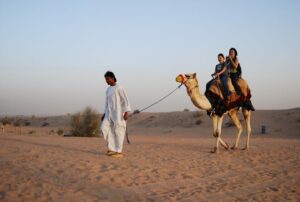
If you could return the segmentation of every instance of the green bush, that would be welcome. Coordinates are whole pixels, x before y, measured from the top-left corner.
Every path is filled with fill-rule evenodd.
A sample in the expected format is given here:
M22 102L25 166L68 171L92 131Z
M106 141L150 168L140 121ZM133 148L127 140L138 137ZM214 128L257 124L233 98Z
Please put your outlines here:
M25 126L30 126L31 124L31 122L27 121L25 122Z
M80 113L76 113L71 116L71 131L72 135L76 136L87 137L98 136L99 132L100 117L97 112L89 107L87 107L84 111Z
M196 121L196 125L199 125L203 123L204 122L200 119Z
M60 129L57 130L57 134L59 135L63 135L64 134L64 130L60 128Z
M1 121L3 125L8 125L12 124L12 118L6 117L2 118L1 117L0 123Z
M201 111L197 111L193 113L193 117L195 118L199 118L203 116L204 115Z
M18 120L15 121L13 125L16 127L17 127L21 126L21 122L19 118Z
M42 124L42 127L45 127L49 125L49 123L45 122Z
M140 112L140 110L136 109L138 110L134 110L133 114L139 114Z
M225 122L225 127L230 128L231 127L235 127L235 125L231 119L230 118L226 124ZM239 119L240 123L243 123L244 121L245 120Z

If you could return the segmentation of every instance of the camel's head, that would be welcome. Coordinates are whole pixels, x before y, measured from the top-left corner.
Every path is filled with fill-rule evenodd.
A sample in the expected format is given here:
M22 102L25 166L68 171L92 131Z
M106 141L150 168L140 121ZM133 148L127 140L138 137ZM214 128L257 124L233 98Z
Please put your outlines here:
M189 84L194 83L195 83L195 80L198 84L198 82L196 78L196 73L191 73L193 74L179 74L176 78L176 82L178 82L186 85L189 86Z
M187 88L188 92L192 92L190 91L196 87L198 87L198 81L196 77L196 73L192 73L194 74L181 74L176 77L176 81L180 83L185 85Z

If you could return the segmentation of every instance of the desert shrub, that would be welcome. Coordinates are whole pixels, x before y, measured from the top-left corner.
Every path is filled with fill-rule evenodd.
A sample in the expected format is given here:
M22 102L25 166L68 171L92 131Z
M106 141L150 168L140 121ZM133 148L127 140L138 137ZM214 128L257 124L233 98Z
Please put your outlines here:
M137 109L135 110L134 110L133 114L137 114L141 112Z
M203 113L199 111L197 111L193 113L193 117L196 118L202 117L203 115Z
M182 111L187 112L191 111L190 110L186 108Z
M44 122L42 125L42 127L45 127L49 125L49 123L48 122Z
M16 127L17 127L21 126L21 122L20 119L17 119L14 123L13 125Z
M6 117L3 118L2 119L1 117L0 122L2 122L3 125L8 125L12 124L12 118Z
M34 134L36 132L33 130L28 132L30 133L28 134Z
M97 112L89 107L87 107L84 111L80 113L76 113L71 116L71 133L75 136L89 137L96 136L98 135L99 131L100 116L97 113Z
M235 125L232 120L229 120L229 121L225 123L225 127L229 127L227 128L231 127L234 127Z
M196 125L199 125L203 123L204 122L200 119L196 121Z
M58 135L63 135L64 134L64 130L60 128L56 131Z
M235 127L235 125L231 119L226 123L225 122L225 127L231 128L229 127ZM245 121L240 119L241 124L243 121Z
M27 121L25 121L25 126L30 126L31 124L31 122Z

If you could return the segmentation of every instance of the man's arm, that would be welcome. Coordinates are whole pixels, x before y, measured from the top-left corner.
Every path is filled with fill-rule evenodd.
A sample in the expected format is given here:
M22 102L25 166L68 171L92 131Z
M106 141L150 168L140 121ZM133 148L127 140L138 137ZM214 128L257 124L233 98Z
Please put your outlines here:
M105 105L104 112L101 118L101 121L103 121L105 117L105 112L107 111L108 105L107 92L106 94Z
M224 69L215 75L220 76L223 74L227 71L227 67L226 66L223 68Z
M123 117L125 121L126 119L127 121L129 114L128 112L132 111L131 110L131 109L127 95L124 89L121 87L119 90L120 98L121 96L122 107L122 111L124 111L125 112Z

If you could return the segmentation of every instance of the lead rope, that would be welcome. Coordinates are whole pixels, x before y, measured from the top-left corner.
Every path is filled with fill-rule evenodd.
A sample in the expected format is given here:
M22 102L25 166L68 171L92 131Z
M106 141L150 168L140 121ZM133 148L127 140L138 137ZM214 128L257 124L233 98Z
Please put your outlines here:
M176 90L180 89L183 84L184 86L185 81L184 83L182 83L169 93L155 102L150 105L146 107L141 109L142 110L136 110L131 114L127 117L129 118L146 110L159 103L165 99L173 94ZM130 144L130 142L128 134L128 128L126 123L126 139L128 144ZM126 122L127 124L127 121Z

